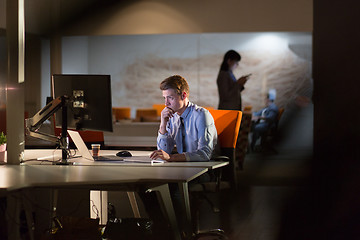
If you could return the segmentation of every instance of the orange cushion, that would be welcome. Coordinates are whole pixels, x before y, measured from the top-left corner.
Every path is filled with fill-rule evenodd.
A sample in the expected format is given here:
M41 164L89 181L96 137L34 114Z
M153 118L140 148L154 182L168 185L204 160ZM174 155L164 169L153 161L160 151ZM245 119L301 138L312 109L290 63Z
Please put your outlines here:
M131 108L129 107L113 107L112 110L113 115L114 115L116 120L126 119L130 119L131 112Z
M157 113L157 116L161 116L161 112L165 107L165 105L163 104L153 104L153 108L156 109Z
M229 110L214 110L210 109L209 111L212 115L214 119L218 135L218 139L221 147L226 148L235 148L236 146L237 139L241 121L242 113L241 111Z

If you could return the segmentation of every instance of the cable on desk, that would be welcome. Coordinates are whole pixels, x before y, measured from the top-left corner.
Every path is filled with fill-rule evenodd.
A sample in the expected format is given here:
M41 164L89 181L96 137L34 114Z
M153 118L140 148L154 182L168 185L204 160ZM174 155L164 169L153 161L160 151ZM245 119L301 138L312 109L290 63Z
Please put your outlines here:
M91 204L92 204L91 208L94 213L95 213L97 217L95 218L99 218L99 211L93 200L90 200Z
M25 163L34 161L35 162L40 162L40 165L45 162L50 163L58 162L62 160L61 159L55 160L45 160L33 159L29 159L27 160L23 160L19 162L21 163Z

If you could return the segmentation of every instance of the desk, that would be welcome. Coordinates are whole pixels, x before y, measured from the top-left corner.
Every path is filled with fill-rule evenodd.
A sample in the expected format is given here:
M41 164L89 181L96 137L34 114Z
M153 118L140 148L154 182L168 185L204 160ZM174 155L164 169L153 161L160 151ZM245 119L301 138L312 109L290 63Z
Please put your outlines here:
M75 166L105 166L109 165L112 166L135 167L133 166L142 167L154 166L163 167L193 167L208 168L209 170L218 168L226 166L230 163L226 162L217 161L197 162L165 162L161 164L157 164L153 165L146 163L115 162L107 161L93 161L78 157L80 156L76 154L77 158L72 158L67 161L74 163ZM55 161L60 160L62 156L61 150L47 149L26 149L25 152L24 159L27 165L51 164L51 161ZM137 155L138 156L149 156L152 151L130 151L135 159ZM115 155L119 150L101 150L99 155ZM28 161L32 159L34 161Z
M99 167L106 166L117 166L120 170L122 166L123 167L154 168L166 168L166 170L173 168L187 170L185 169L199 168L204 169L204 168L209 170L218 168L223 167L229 164L228 162L211 161L209 162L167 162L160 164L153 165L145 163L113 162L106 162L100 161L96 162L81 158L74 158L69 160L69 162L73 162L75 164L72 166L95 166ZM61 150L52 150L48 149L44 150L25 150L25 154L24 159L29 160L31 159L35 161L29 161L25 164L39 164L39 162L42 164L50 164L52 163L47 161L55 161L61 158ZM183 199L184 209L186 209L186 218L191 227L191 213L189 197L188 184L189 181L179 181L177 182L182 193ZM137 156L149 156L152 151L131 151L134 158ZM109 150L101 150L99 155L114 155L119 151ZM45 162L41 162L42 159Z
M181 239L174 212L168 187L168 183L186 183L206 172L207 168L186 168L170 167L166 168L160 167L137 167L115 168L112 166L96 166L98 167L88 166L77 167L71 166L51 166L31 165L19 166L5 165L0 167L0 174L2 181L0 181L0 190L9 192L13 192L17 190L21 191L28 188L80 188L92 190L110 190L137 191L141 186L150 189L159 193L160 201L162 203L168 217L176 239ZM18 226L11 226L8 233L16 234ZM10 234L8 239L19 239L15 236Z

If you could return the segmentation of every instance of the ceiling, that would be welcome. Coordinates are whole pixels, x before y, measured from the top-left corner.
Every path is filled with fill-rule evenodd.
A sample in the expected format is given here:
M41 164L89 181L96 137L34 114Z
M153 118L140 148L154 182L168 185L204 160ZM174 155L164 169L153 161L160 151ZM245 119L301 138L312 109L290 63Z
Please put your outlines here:
M27 0L25 7L26 31L31 33L42 34L51 34L55 31L57 31L71 23L76 21L83 16L93 13L100 10L105 7L109 4L113 2L112 0L75 0Z
M55 31L59 30L68 24L70 24L85 15L89 15L98 11L116 2L125 2L127 1L104 0L33 0L25 0L25 29L27 33L30 33L42 35L47 35L51 34ZM6 4L7 0L0 0L0 28L6 29Z

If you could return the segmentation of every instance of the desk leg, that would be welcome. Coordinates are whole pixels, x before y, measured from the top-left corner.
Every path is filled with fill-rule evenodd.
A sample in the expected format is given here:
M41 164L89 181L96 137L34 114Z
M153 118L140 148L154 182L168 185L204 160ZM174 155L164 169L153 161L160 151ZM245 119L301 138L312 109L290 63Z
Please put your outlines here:
M50 229L52 229L52 230L56 228L55 221L54 221L57 216L57 211L58 195L58 189L51 190L52 192L52 215L50 220L51 222Z
M165 184L160 186L149 189L148 191L156 191L161 205L162 205L167 217L169 221L174 234L175 240L181 240L181 237L176 218L169 189L168 184Z
M189 196L188 183L186 182L184 183L179 183L179 188L183 198L183 206L185 210L186 213L187 229L186 229L188 236L191 236L192 223L191 212Z
M7 204L6 211L7 221L8 227L7 225L8 231L8 240L19 240L21 239L20 234L20 216L21 198L20 194L18 192L14 192L7 195Z
M29 198L28 193L29 195L29 190L23 190L22 193L22 202L24 207L26 218L27 225L29 234L31 240L34 240L34 221L32 213L33 211L32 206L28 199ZM27 198L26 196L27 194Z
M135 194L134 192L127 192L127 193L131 206L135 218L139 218L141 217L138 206L136 199Z

